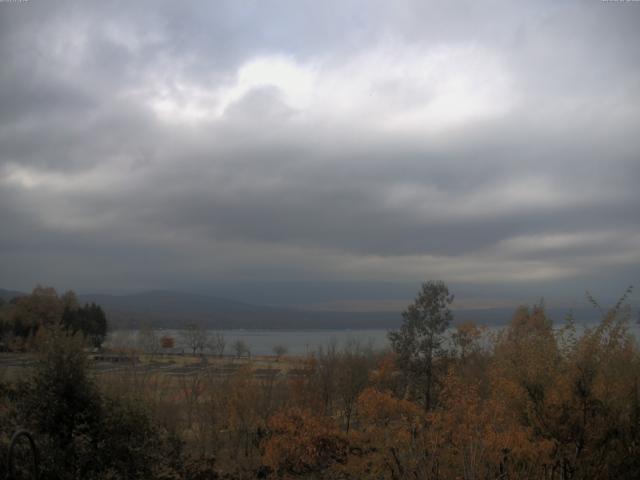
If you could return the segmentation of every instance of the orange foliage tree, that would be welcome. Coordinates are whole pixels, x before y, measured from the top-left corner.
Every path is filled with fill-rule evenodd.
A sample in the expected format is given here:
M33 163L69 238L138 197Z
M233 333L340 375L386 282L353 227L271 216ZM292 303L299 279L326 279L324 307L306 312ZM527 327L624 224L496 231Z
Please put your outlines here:
M277 413L270 418L267 424L269 435L264 444L263 462L277 478L321 472L336 464L344 463L347 455L347 442L344 435L330 418L316 414L309 410L300 408L290 408Z

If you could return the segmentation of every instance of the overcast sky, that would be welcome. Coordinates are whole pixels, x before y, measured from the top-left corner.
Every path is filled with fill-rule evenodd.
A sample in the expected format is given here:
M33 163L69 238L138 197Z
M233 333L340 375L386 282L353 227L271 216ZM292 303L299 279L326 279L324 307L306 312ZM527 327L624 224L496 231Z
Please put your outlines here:
M29 289L37 282L84 292L170 288L269 301L324 305L368 301L375 305L413 295L422 280L442 279L463 291L469 302L499 303L509 298L534 299L544 294L570 303L586 289L614 297L640 278L640 2L564 1L243 1L63 2L30 0L22 3L0 3L0 288Z

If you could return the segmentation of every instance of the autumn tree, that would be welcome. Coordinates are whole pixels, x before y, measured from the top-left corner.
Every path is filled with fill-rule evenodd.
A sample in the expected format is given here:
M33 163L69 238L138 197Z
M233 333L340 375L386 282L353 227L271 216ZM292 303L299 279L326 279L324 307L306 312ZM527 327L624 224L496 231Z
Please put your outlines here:
M164 349L173 349L175 345L175 341L174 337L173 337L165 335L160 338L160 344L163 350Z
M367 388L358 395L357 406L360 427L357 435L350 435L352 453L344 470L355 478L400 480L408 478L440 478L432 475L433 460L424 441L424 431L426 426L427 415L422 406L414 402L398 398L388 391L381 392L374 388Z
M263 445L264 453L262 459L263 463L273 472L275 478L286 478L291 475L298 476L319 474L337 464L345 463L347 457L348 445L344 437L331 419L317 414L308 409L292 408L277 413L270 418L267 425L269 434Z
M184 342L191 351L194 356L199 352L202 354L208 343L209 338L206 330L199 325L194 323L192 323L187 325L181 333Z
M499 334L495 348L494 365L498 375L503 381L512 383L516 393L510 395L512 406L530 425L539 424L543 412L556 378L560 374L561 360L551 320L547 317L543 303L530 307L522 306L517 309L508 327Z
M349 340L338 357L338 367L336 373L336 388L340 413L344 420L345 430L349 432L356 407L357 398L367 385L369 381L370 362L371 354L363 348L359 342L354 340Z
M632 292L630 287L613 308L603 309L589 296L594 306L600 310L603 319L596 327L587 328L583 334L568 344L569 348L563 352L564 368L555 388L547 412L548 421L557 421L557 412L562 412L562 416L550 433L561 446L557 453L557 461L563 464L568 474L577 478L633 478L640 469L640 401L640 368L637 342L629 330L631 311L625 299Z
M237 357L239 358L243 356L244 355L250 355L250 350L247 344L243 340L239 339L233 343L233 349L235 352Z
M486 330L486 327L479 326L472 322L464 322L456 326L451 336L452 342L458 356L463 361L465 360L471 355L477 354L482 348L481 340Z
M380 391L387 391L392 393L396 396L402 396L403 388L402 374L397 365L396 360L396 356L394 352L389 352L379 360L376 368L370 371L370 379L372 384Z
M224 355L226 344L226 340L223 334L219 331L212 334L209 338L208 346L214 355L221 357Z
M225 405L227 426L231 434L231 443L234 459L242 452L246 459L257 446L258 436L259 431L265 426L261 424L262 417L260 410L261 403L260 398L261 394L260 387L254 380L253 373L250 366L246 365L233 374L225 392Z
M32 341L40 328L61 324L72 333L80 332L95 347L100 347L106 337L107 329L107 318L101 307L93 303L80 306L78 299L73 291L69 291L59 296L55 289L38 285L33 290L31 294L15 298L10 303L9 308L3 310L3 330L21 341L23 347L28 343Z
M151 355L152 357L158 353L160 349L161 345L160 340L157 333L150 324L144 324L139 331L137 337L137 342L139 347L143 352Z
M33 290L31 294L14 298L11 302L14 308L10 309L10 314L8 320L11 325L11 330L14 336L26 340L34 337L39 329L43 326L55 325L60 322L63 309L63 305L55 289L51 287L45 287L38 285Z
M312 379L312 386L316 389L317 395L317 399L322 407L322 411L325 415L331 412L335 400L336 392L336 383L339 365L337 341L331 340L326 347L320 346L314 354L314 369Z
M276 356L276 361L279 361L281 357L287 353L287 347L283 345L277 345L273 347L273 352Z
M545 444L552 445L546 456L530 457L527 462L532 476L554 478L633 478L632 472L637 472L640 465L638 458L640 441L638 423L640 416L638 387L640 378L637 344L628 329L630 311L620 303L609 311L602 310L603 318L599 324L585 329L583 335L577 335L573 318L569 317L564 328L554 329L541 304L532 308L522 307L517 310L510 325L497 339L491 370L493 380L492 393L502 403L507 414L517 418L521 427L532 436L535 450L542 453Z
M456 369L458 374L470 382L480 380L483 382L483 388L487 388L487 367L490 360L489 347L489 333L487 327L481 325L477 325L473 322L465 322L460 324L456 325L451 335L451 345L452 349L450 357L452 363L451 367Z
M552 478L544 470L550 463L550 457L554 449L554 442L539 435L535 428L516 415L509 398L518 391L510 389L510 385L504 383L504 377L498 376L491 379L491 387L486 395L482 393L484 389L480 381L460 376L451 368L444 378L438 407L431 412L429 428L423 431L424 443L429 449L429 457L437 462L440 478L462 478L466 479L489 478L510 478L525 479Z
M397 364L406 376L410 387L414 394L422 403L426 411L434 405L434 389L436 373L436 360L443 352L444 333L452 321L453 316L449 306L453 302L453 297L444 283L439 281L430 281L423 284L420 292L412 304L402 313L403 323L400 330L390 332L388 336L393 350L397 356Z

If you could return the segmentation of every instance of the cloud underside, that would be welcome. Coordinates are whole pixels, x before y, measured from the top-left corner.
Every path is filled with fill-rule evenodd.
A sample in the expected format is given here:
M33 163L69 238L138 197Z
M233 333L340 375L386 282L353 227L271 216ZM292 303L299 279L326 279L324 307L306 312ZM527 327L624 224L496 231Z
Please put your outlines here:
M292 5L280 12L235 3L196 4L184 9L163 3L145 14L146 5L42 5L34 3L0 6L0 53L4 61L0 77L0 255L0 284L23 287L40 280L69 286L142 288L226 281L294 281L298 279L416 281L431 277L466 283L570 282L599 274L633 280L640 270L640 193L640 136L639 8L544 2L520 10L507 3L494 10L476 8L474 3L424 9L423 2L403 4L392 12L383 4Z

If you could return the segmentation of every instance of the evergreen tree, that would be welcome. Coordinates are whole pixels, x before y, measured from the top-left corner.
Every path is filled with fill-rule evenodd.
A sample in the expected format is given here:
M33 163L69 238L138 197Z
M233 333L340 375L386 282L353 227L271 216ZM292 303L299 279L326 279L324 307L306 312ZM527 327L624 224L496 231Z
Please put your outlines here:
M409 385L415 396L421 400L425 409L430 409L434 403L435 358L442 353L443 335L454 317L448 306L453 302L453 296L449 292L448 288L442 281L430 281L423 284L421 290L415 300L402 314L404 320L400 330L391 332L388 336L393 349L397 356L398 365L404 373Z

